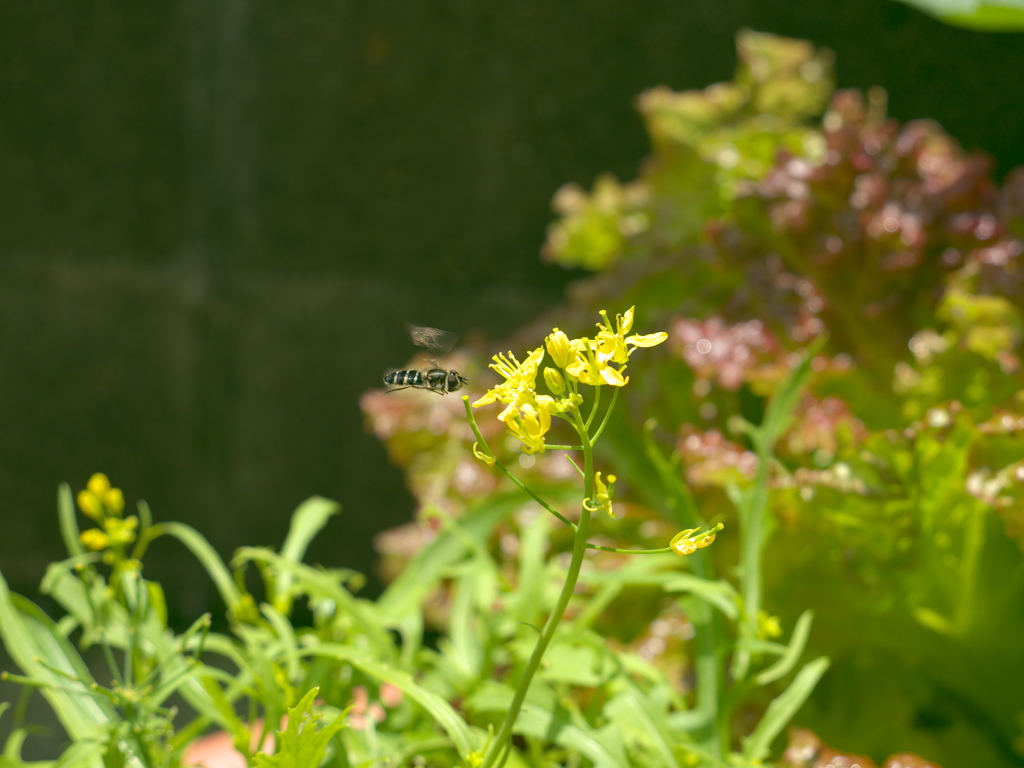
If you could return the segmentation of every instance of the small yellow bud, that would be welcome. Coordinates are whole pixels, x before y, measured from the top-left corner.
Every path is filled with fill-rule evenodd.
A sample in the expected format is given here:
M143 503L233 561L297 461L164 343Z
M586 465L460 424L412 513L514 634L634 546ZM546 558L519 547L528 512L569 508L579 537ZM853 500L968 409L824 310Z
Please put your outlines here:
M123 520L118 518L108 517L104 522L104 527L109 538L109 542L116 546L122 546L131 543L135 538L135 531L137 527L138 521L135 516L131 516Z
M105 549L109 546L109 537L101 530L94 528L81 532L80 537L80 542L88 549L95 551L99 551Z
M124 498L121 489L117 488L111 488L104 494L103 499L107 510L113 515L120 516L124 508Z
M567 335L562 331L554 327L552 334L547 337L546 342L546 346L549 354L556 365L561 368L565 368L570 360L572 349Z
M565 382L563 377L557 369L548 367L544 369L544 379L549 389L553 394L558 395L562 394L565 390Z
M106 475L102 473L95 473L88 482L87 486L88 490L101 498L111 487L108 479Z
M77 496L77 503L82 512L89 517L95 520L100 520L103 516L102 512L103 508L100 497L88 490L81 490Z
M757 634L760 639L765 639L779 637L782 633L781 623L778 617L770 615L767 611L761 610L758 613L758 627Z

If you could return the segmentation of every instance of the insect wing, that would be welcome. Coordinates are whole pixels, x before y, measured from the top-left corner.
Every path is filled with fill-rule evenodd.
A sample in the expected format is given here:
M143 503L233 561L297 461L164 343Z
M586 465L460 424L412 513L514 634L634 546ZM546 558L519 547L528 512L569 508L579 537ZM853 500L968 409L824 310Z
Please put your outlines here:
M407 324L407 328L414 344L427 348L436 354L442 356L450 352L458 339L457 335L440 329L429 327Z

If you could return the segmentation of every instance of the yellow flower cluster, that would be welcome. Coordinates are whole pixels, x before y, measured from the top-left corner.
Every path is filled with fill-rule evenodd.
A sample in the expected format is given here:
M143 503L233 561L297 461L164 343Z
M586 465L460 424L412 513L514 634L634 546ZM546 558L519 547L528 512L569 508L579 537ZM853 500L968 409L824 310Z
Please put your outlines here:
M78 506L84 514L99 523L100 527L89 529L80 534L80 541L87 548L94 551L104 550L113 547L123 547L135 540L138 519L134 516L123 518L124 500L122 490L111 487L106 474L96 473L90 479L86 488L77 495Z
M536 393L536 377L545 349L541 347L530 353L521 364L513 353L495 355L490 367L504 377L505 381L487 392L472 405L476 407L495 402L507 403L507 407L499 414L498 419L505 423L510 432L522 442L524 452L530 454L545 449L544 435L550 430L552 413L560 413L576 408L582 399L578 395L557 399Z
M668 338L667 333L659 332L652 334L627 336L633 325L635 308L631 307L624 315L617 315L614 330L606 311L599 312L605 322L597 324L599 331L594 339L585 338L569 340L565 333L556 328L546 341L548 350L555 364L564 369L570 380L593 386L608 385L621 387L628 383L628 377L622 375L630 355L637 347L652 347L662 343Z
M495 402L505 403L506 407L498 417L522 444L524 453L533 453L545 450L545 436L550 429L552 415L577 410L584 400L577 390L580 383L592 386L624 386L629 380L622 374L634 348L655 346L667 340L666 332L627 336L633 325L634 308L630 308L624 315L617 315L614 326L603 309L600 313L604 322L597 324L599 330L594 339L587 338L571 339L557 327L545 340L545 346L533 350L521 364L512 353L495 355L490 366L506 380L487 392L472 405L476 407ZM536 379L546 349L554 366L545 368L543 374L546 386L556 397L536 394Z

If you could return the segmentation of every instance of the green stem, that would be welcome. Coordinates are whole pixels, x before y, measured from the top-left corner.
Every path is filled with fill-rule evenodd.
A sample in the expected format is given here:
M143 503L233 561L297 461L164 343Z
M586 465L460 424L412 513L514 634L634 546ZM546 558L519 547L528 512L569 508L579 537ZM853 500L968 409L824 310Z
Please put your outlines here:
M614 409L617 398L619 387L614 387L613 390L612 399L606 411L603 419L592 439L592 443L595 443L602 433L605 428ZM600 392L601 387L597 387L597 391Z
M722 650L723 629L716 613L704 601L694 600L687 613L695 629L695 648L696 709L704 715L707 723L696 734L700 744L706 749L714 760L720 762L728 749L729 713L722 705L722 695L725 685L725 662ZM677 462L667 459L658 448L653 438L654 420L649 420L645 425L645 439L648 458L660 477L669 507L679 524L688 527L705 527L707 523L698 509ZM707 551L699 550L690 556L694 575L712 582L716 574Z
M595 396L593 405L590 414L585 423L585 429L589 432L590 427L597 413L601 395L601 386L595 386Z
M556 510L524 484L504 466L501 462L497 460L480 431L473 414L467 396L462 397L469 422L478 441L493 464L498 468L521 489L525 492L547 511L568 526L575 530L577 526Z
M741 492L743 496L739 507L740 517L743 527L741 531L741 590L745 615L742 626L747 637L756 639L762 594L761 575L764 529L764 522L768 505L769 464L772 457L771 445L759 434L759 439L754 441L759 463L757 475L753 486ZM739 648L734 656L731 671L733 679L738 683L744 679L749 669L751 658L750 650Z
M508 711L495 739L491 742L480 768L495 768L513 732L513 728L533 678L540 666L543 656L555 633L574 591L587 547L587 538L591 513L585 503L581 505L579 522L576 527L572 555L565 582L554 607L545 624L540 637L523 672ZM579 412L574 411L576 426L583 444L584 464L584 498L592 498L594 494L594 473L593 446Z
M592 549L616 553L645 555L652 554L658 554L673 553L671 548L665 548L644 550L626 549L620 549L591 544L587 544L587 548Z

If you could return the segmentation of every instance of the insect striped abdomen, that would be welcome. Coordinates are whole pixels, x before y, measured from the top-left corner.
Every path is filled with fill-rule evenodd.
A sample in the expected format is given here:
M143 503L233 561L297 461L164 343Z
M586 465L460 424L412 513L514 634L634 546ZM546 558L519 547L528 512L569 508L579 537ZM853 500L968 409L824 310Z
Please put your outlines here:
M397 386L411 386L418 387L423 386L423 380L422 373L417 370L403 370L389 373L384 378L384 382L390 385Z

